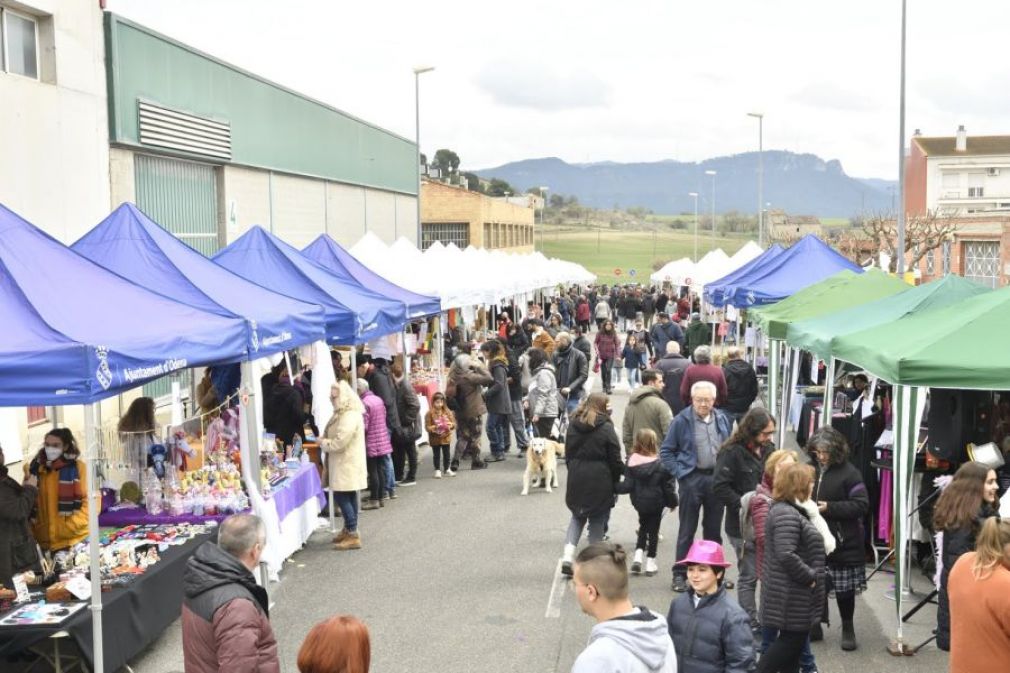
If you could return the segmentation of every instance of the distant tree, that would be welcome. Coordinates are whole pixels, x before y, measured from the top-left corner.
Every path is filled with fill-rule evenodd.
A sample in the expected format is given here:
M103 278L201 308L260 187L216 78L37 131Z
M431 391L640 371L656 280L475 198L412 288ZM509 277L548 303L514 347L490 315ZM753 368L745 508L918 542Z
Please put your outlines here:
M489 182L485 192L487 195L495 197L501 197L506 195L506 192L511 195L517 192L507 181L499 178L492 178Z
M560 194L553 193L548 195L548 204L550 208L562 208L567 204L566 200L564 196Z
M572 195L565 197L564 204L570 207L574 206L578 206L579 201L577 196Z
M443 175L451 175L457 172L460 162L459 156L453 151L448 149L438 149L435 155L432 164L433 167L440 169Z
M460 175L467 180L468 188L469 191L482 192L481 182L479 176L472 172L464 172Z
M418 165L425 165L428 163L426 154L422 152L421 154L420 152L420 164Z
M916 268L923 257L940 247L956 230L956 224L950 216L942 216L934 209L923 215L914 215L906 217L904 254L907 261L906 269L910 270ZM897 222L893 216L876 215L864 219L861 227L863 235L871 241L876 250L886 252L891 258L889 271L895 271L897 260Z

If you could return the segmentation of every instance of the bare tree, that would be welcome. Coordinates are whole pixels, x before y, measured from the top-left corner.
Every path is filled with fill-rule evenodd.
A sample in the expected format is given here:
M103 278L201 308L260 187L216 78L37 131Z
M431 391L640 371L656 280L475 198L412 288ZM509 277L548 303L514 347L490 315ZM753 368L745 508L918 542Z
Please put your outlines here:
M905 250L907 262L906 269L914 269L925 256L941 246L956 230L956 223L950 216L938 214L934 209L922 215L906 216L905 237ZM874 215L863 220L861 225L862 233L872 242L875 250L888 252L891 260L889 271L895 271L897 260L897 223L894 217L882 215Z

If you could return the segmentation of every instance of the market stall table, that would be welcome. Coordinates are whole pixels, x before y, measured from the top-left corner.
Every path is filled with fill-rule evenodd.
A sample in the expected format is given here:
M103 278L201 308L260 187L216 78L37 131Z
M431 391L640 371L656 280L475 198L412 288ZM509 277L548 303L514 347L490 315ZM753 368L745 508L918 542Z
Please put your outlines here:
M266 502L268 507L272 507L273 512L265 513L265 524L271 529L273 534L267 536L271 541L264 553L264 559L270 567L273 574L278 572L283 561L291 556L303 546L317 527L319 516L326 502L318 470L310 461L302 464L282 482L273 488L270 496Z
M216 532L197 535L182 545L170 547L161 553L161 559L126 587L113 589L102 594L103 610L104 673L111 673L121 668L153 642L181 614L183 577L187 561L200 545L216 537ZM0 626L0 660L29 647L46 646L45 641L64 631L75 644L88 669L91 670L93 657L92 616L89 607L84 607L59 624L40 626Z

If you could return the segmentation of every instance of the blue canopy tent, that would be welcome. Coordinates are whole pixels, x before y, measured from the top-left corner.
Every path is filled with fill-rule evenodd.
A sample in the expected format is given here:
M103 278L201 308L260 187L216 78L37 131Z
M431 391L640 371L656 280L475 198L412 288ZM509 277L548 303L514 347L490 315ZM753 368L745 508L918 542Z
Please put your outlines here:
M248 344L251 357L260 357L325 338L324 310L319 306L302 302L272 291L245 279L220 266L188 246L149 218L132 204L124 203L94 228L71 246L74 251L141 286L196 308L223 316L244 318L248 324Z
M348 252L327 234L322 234L303 250L302 254L341 278L405 303L408 318L415 318L437 314L441 311L440 298L415 293L395 284L371 270Z
M704 299L707 304L717 307L722 307L726 305L726 292L730 290L737 280L755 272L771 262L785 250L782 246L777 243L762 252L759 256L723 277L704 285Z
M342 344L360 344L377 337L399 331L407 321L403 303L385 297L339 278L259 226L255 226L212 258L216 263L251 281L297 299L322 306L325 314L326 338L332 342Z
M846 269L860 274L863 269L837 252L812 234L806 236L764 265L737 279L726 291L725 302L740 308L746 308L774 303Z
M87 378L80 377L81 367L70 369L78 375L67 377L66 384L54 386L50 398L31 400L35 404L66 404L95 402L183 368L240 361L247 358L246 326L243 320L208 313L144 289L82 257L4 207L0 205L0 260L8 286L19 290L7 299L19 300L53 330L83 347L87 361ZM35 376L56 376L62 373L48 365ZM5 323L5 330L11 330L18 323ZM22 398L12 404L25 403Z
M89 531L93 537L98 531L99 490L97 465L98 458L94 402L186 367L241 361L248 357L245 321L200 311L138 286L75 253L0 204L0 315L4 320L0 338L0 404L12 406L86 403L84 455L88 466ZM92 632L94 641L92 670L105 671L98 543L90 547Z

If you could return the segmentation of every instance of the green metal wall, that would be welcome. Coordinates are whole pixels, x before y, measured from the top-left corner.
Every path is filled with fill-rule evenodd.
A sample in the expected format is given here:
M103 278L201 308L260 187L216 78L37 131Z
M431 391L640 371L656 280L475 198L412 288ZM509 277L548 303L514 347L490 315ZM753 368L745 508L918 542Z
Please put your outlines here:
M206 164L148 155L138 154L135 158L136 203L141 210L168 231L206 256L214 255L220 248L220 237L218 229L218 213L216 176L214 167Z
M106 56L109 102L110 143L139 146L137 99L232 124L232 163L333 180L416 195L416 160L414 143L229 65L108 12L105 16Z

